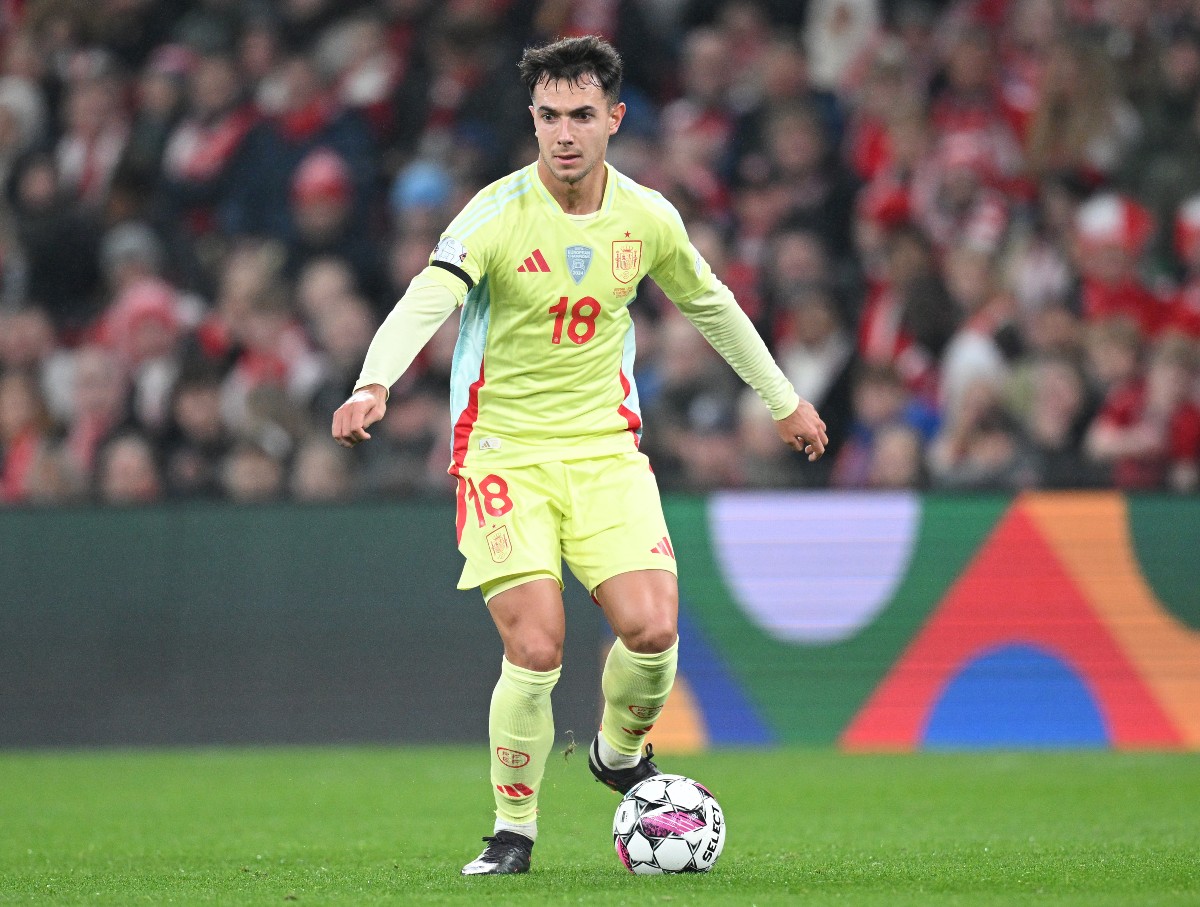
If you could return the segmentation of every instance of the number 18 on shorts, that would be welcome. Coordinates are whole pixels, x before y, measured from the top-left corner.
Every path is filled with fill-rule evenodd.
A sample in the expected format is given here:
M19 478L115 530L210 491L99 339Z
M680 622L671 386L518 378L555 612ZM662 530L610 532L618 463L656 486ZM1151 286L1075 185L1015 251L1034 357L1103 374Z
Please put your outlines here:
M536 575L555 579L561 587L563 560L589 592L614 575L632 570L661 569L676 573L674 552L663 516L657 486L645 455L632 452L592 459L492 469L474 465L457 470L457 527L459 549L467 561L458 585L461 590L482 586L486 595L505 579Z

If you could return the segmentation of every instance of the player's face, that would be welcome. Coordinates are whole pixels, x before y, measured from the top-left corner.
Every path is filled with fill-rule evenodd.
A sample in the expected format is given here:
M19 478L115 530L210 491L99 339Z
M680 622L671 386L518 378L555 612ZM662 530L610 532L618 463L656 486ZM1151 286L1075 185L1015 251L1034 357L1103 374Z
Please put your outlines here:
M582 182L604 159L609 137L617 132L625 111L623 102L610 107L602 90L595 82L570 83L564 80L541 82L533 92L531 110L533 115L541 160L554 178L570 185Z

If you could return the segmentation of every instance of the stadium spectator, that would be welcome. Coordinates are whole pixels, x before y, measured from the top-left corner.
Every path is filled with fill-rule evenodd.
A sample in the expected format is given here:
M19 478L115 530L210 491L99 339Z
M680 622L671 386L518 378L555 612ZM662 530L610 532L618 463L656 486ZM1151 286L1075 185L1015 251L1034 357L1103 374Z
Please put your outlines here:
M1075 269L1073 256L1076 218L1079 204L1086 194L1086 187L1070 177L1056 175L1042 179L1038 185L1036 207L1029 217L1017 223L1009 237L1003 257L1004 285L1015 296L1019 310L1018 320L1025 322L1047 307L1065 306L1073 294L1078 277Z
M879 435L893 425L915 430L923 442L927 442L937 428L937 414L930 406L912 395L898 371L892 365L866 363L861 366L855 377L852 396L853 419L833 468L830 483L836 488L869 488Z
M402 235L433 238L438 235L442 226L453 213L447 209L456 187L445 167L433 161L417 159L397 173L389 194L390 213Z
M356 295L356 287L353 273L345 261L333 256L314 259L300 271L294 286L294 295L297 309L310 332L343 297Z
M262 447L248 442L238 444L223 459L220 472L222 490L229 501L241 504L260 504L279 500L285 489L285 471L280 459Z
M923 463L923 443L919 432L908 426L896 424L884 427L876 436L872 449L866 484L869 488L881 490L899 490L924 488L927 482Z
M131 405L134 416L141 425L153 431L160 430L167 414L168 400L179 370L178 343L183 326L176 290L161 280L145 279L135 282L120 293L106 311L98 330L103 339L118 355L131 383Z
M764 261L760 273L759 286L748 298L756 310L748 310L748 314L761 325L763 331L774 339L779 332L778 318L787 312L787 297L799 289L814 287L834 287L837 282L823 238L802 221L784 222L770 237L764 252ZM761 309L755 306L761 293L762 299Z
M321 363L305 331L294 316L281 290L273 287L269 292L255 298L244 312L240 313L232 326L237 352L235 361L224 383L223 404L227 419L235 426L247 425L252 419L253 404L251 398L256 391L276 392L291 405L306 406L315 392L322 377Z
M163 151L159 203L163 219L177 232L182 248L212 234L217 226L216 213L229 189L228 181L233 164L246 136L258 119L258 114L248 99L241 83L242 75L233 57L222 51L214 51L199 57L189 71L184 116L170 133Z
M676 489L701 489L728 484L737 484L740 475L736 437L736 405L738 389L735 375L703 338L681 315L671 310L661 320L658 359L660 390L652 403L642 405L646 420L656 428L644 437L643 446L655 464L655 472L661 486Z
M869 363L895 366L909 387L932 402L936 397L938 359L957 326L960 315L946 290L928 239L920 229L912 225L901 225L887 239L885 263L879 280L869 287L864 310L859 323L858 348L860 356Z
M788 488L802 486L812 481L812 477L806 474L804 466L794 452L778 443L778 435L769 413L764 411L760 399L753 391L746 391L739 397L737 407L737 442L741 468L738 485L748 488Z
M946 54L943 80L935 87L931 103L931 119L934 131L940 136L969 136L987 150L991 171L1004 174L1010 170L1018 151L1017 135L1022 118L1020 109L1002 89L994 37L984 24L978 23L962 28L952 39Z
M453 167L458 177L482 185L504 173L513 150L528 133L524 124L504 112L528 104L514 70L509 70L505 36L494 18L499 7L491 4L476 4L473 8L445 6L432 17L421 48L422 65L409 68L392 101L397 119L393 149L403 156L434 156Z
M47 455L51 444L50 431L52 425L48 410L35 380L29 373L18 371L0 371L0 502L11 504L27 502L31 495L31 477L37 467L38 460Z
M340 103L350 110L356 111L370 127L376 142L387 142L392 136L395 114L391 100L405 73L404 60L391 43L384 23L379 17L367 12L361 12L331 26L322 32L314 50L314 56L322 72L333 73L334 91Z
M373 435L372 445L361 451L356 450L361 466L363 492L368 496L398 497L453 493L454 483L446 471L448 444L445 435L445 402L447 390L441 381L425 376L409 387L395 388L388 402L388 416Z
M1153 350L1144 376L1116 387L1109 393L1100 412L1088 433L1085 444L1086 451L1097 463L1111 465L1114 483L1119 487L1132 490L1166 489L1182 492L1196 491L1200 471L1200 408L1195 404L1196 351L1188 340L1173 337L1162 340Z
M994 489L1016 490L1034 485L1037 479L1035 464L1026 448L1018 425L1004 409L998 388L986 380L973 383L964 392L961 405L952 413L930 446L927 462L933 487L961 490Z
M247 314L264 297L282 292L278 274L282 263L282 252L276 244L245 242L234 247L221 263L221 272L218 277L215 303L189 337L187 343L189 356L209 363L223 371L232 368L241 353L239 330Z
M1013 302L1010 296L999 289L992 255L968 242L955 246L945 256L943 267L948 292L962 320L946 346L941 359L938 392L938 408L944 413L956 411L961 405L966 390L978 380L1001 388L1009 375L1008 359L1004 347L1013 345Z
M1002 40L1000 46L1000 61L1002 69L1000 77L1001 90L1017 116L1018 132L1024 132L1028 126L1028 120L1037 103L1051 49L1065 34L1067 23L1065 6L1053 0L1015 0L1009 7L1009 14L1002 26Z
M1117 316L1088 327L1085 340L1087 374L1091 387L1098 397L1103 398L1116 389L1134 383L1140 373L1144 341L1137 324L1130 318Z
M261 9L249 14L238 33L235 29L236 39L235 55L240 69L246 80L250 95L257 98L261 89L284 55L283 42L274 19L269 10ZM218 41L212 45L214 49L225 50L227 45Z
M121 505L148 504L156 502L162 495L162 485L153 449L148 439L136 433L119 434L107 442L99 452L96 474L97 495L100 503Z
M72 468L83 476L93 476L98 452L105 442L123 429L136 429L128 408L129 389L127 376L117 355L105 347L94 344L82 347L74 354L72 365L73 408L70 414L70 422L64 442L66 456Z
M875 0L815 0L808 4L808 15L806 27L806 43L810 56L814 84L827 89L844 89L853 82L854 75L864 55L876 39L881 22L880 4Z
M347 390L357 378L359 369L377 325L370 308L365 299L345 292L328 301L310 325L310 332L316 344L321 360L322 376L312 395L310 408L315 420L335 409L347 395Z
M1180 332L1196 340L1200 340L1200 196L1193 196L1181 203L1175 220L1174 237L1174 249L1182 268L1181 278L1168 317L1168 329Z
M311 260L329 257L341 259L352 269L356 286L372 301L373 306L382 309L391 295L381 259L378 243L371 241L364 222L354 217L352 176L345 161L333 151L320 147L311 152L300 164L294 175L291 190L292 219L296 229L295 237L289 244L284 276L292 281Z
M7 187L7 199L24 262L27 297L46 308L66 343L76 342L99 308L100 276L98 258L98 223L91 213L79 209L61 186L53 156L35 151L15 163Z
M956 242L990 253L1000 247L1009 223L1009 202L991 183L997 179L996 161L984 135L976 131L943 133L928 157L917 164L908 198L913 219L940 253Z
M810 79L808 55L799 42L783 36L775 36L771 41L762 57L760 83L753 101L744 112L739 112L731 137L729 162L724 169L734 181L751 180L767 169L767 127L773 111L785 106L808 106L819 113L829 143L834 149L841 146L845 124L845 112L838 96L831 91L814 86Z
M1098 185L1117 172L1126 153L1138 138L1141 127L1136 111L1116 90L1110 66L1095 43L1071 39L1061 41L1051 50L1043 77L1038 105L1031 118L1026 141L1026 161L1032 174L1039 177L1055 172L1069 173L1091 185Z
M123 86L107 61L97 54L96 59L80 66L85 70L68 82L64 108L64 131L56 146L56 159L63 186L71 196L91 210L100 210L106 202L109 189L129 139L129 125L119 97Z
M311 502L334 502L352 499L350 455L334 445L327 444L324 438L314 438L301 445L295 456L289 481L290 496L295 500Z
M0 76L0 185L6 184L14 164L22 155L36 147L43 139L48 115L45 99L35 83L18 75Z
M241 3L236 0L196 0L179 10L179 14L171 29L171 36L174 41L193 49L202 54L230 51L236 45L239 35L248 32L255 17L263 14L262 5L255 3Z
M862 255L864 247L878 246L878 240L871 242L862 232L865 228L894 226L912 218L914 207L913 191L918 177L927 169L932 139L926 111L911 101L889 110L879 124L880 131L876 139L877 147L863 150L871 158L861 163L862 171L870 176L870 182L860 191L857 201L858 215L856 242Z
M218 211L223 229L234 236L253 236L289 242L296 240L297 228L289 202L296 171L311 152L321 148L337 154L345 163L350 183L350 205L357 222L365 222L369 207L368 196L376 174L372 136L359 114L344 109L311 59L302 54L293 54L282 61L259 88L259 102L268 117L251 128L229 174L229 189Z
M162 161L167 144L174 129L184 112L186 81L196 62L196 53L183 45L163 44L154 51L142 71L134 89L138 97L130 128L129 139L120 164L123 179L130 182L144 199L143 209L147 208L152 193L157 189L162 169Z
M1149 95L1138 107L1144 127L1139 141L1126 157L1121 175L1121 182L1132 189L1147 206L1161 226L1154 251L1160 258L1169 258L1171 251L1170 223L1180 200L1200 191L1200 149L1197 142L1197 104L1200 100L1200 29L1193 23L1174 28L1160 47L1156 76L1151 84Z
M220 464L230 449L232 443L221 414L221 378L218 371L204 366L195 366L181 374L173 390L169 418L160 438L158 457L162 461L165 491L171 498L215 498L221 496Z
M43 309L36 307L28 307L12 311L0 311L0 371L21 371L38 374L46 360L50 358L56 347L56 339L53 324Z
M561 37L595 34L615 45L626 63L625 82L639 94L639 104L647 103L662 92L664 72L668 72L671 64L669 46L658 32L653 15L653 5L635 0L606 0L600 3L556 0L538 0L535 5L529 44L548 41Z
M759 283L760 274L752 264L734 256L723 233L709 222L698 221L694 227L688 227L693 245L710 265L714 273L734 294L739 304L764 335L769 333L769 318ZM647 294L646 301L650 303L655 317L671 304L659 294L653 295ZM639 327L638 344L642 343L644 334L655 329L652 325L644 323L649 319L642 319L636 322L645 328Z
M784 200L786 217L805 220L822 238L832 259L840 265L852 255L852 226L853 199L858 187L852 175L832 151L823 121L816 111L807 106L789 105L773 109L766 126L766 148L770 176Z
M161 241L155 232L148 224L138 221L131 221L117 225L106 232L101 243L99 254L102 271L110 293L116 296L139 281L161 278L165 265L165 252Z
M727 217L730 202L728 188L721 175L735 136L736 116L729 95L732 89L732 72L728 62L732 49L726 35L717 29L701 29L690 35L685 43L682 63L683 95L666 105L662 113L663 146L666 154L646 176L676 203L685 220L701 217L720 220Z
M1157 66L1156 51L1160 42L1161 21L1156 21L1156 8L1161 5L1141 0L1126 2L1095 5L1095 12L1109 61L1113 67L1115 80L1135 105L1141 107L1152 88Z
M853 338L842 325L840 312L831 292L825 286L799 284L783 300L776 324L776 360L799 394L818 407L826 424L833 433L826 448L830 466L817 470L810 468L821 464L809 464L809 480L822 484L834 461L851 423L852 374L857 363Z
M860 85L854 95L855 102L849 115L845 155L849 164L860 179L870 182L896 166L896 151L890 129L897 118L919 114L923 119L922 100L923 90L916 85L911 69L911 61L899 39L890 39L883 42L872 52Z
M1078 308L1085 320L1094 321L1117 316L1127 317L1136 322L1145 337L1155 337L1169 316L1167 305L1150 291L1139 274L1140 256L1152 236L1153 226L1149 213L1144 207L1124 195L1103 194L1094 197L1080 207L1076 218L1078 264L1081 277Z
M1077 365L1066 356L1044 356L1033 365L1030 382L1032 396L1023 423L1024 431L1030 445L1037 485L1044 488L1070 488L1102 483L1104 475L1083 453L1082 445L1084 434L1093 412L1083 377Z

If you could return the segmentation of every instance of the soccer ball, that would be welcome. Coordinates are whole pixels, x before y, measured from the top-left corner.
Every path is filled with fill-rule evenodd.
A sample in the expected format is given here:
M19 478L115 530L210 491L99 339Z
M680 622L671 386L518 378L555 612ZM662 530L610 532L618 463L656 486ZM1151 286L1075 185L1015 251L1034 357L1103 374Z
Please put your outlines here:
M615 849L624 866L635 874L669 874L689 872L706 872L711 869L722 851L726 830L722 810L710 792L698 782L680 775L661 774L642 781L629 790L617 808L613 825Z

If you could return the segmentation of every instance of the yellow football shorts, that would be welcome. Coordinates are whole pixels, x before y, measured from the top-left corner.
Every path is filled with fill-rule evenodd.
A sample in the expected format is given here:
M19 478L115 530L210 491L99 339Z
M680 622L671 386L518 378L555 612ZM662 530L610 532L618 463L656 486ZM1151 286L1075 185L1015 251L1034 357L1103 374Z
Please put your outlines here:
M506 468L461 468L457 476L457 526L459 550L467 560L457 588L481 587L485 599L541 575L556 580L562 589L562 560L591 594L605 580L627 571L662 568L676 574L676 565L655 479L645 455L635 452L598 458Z

